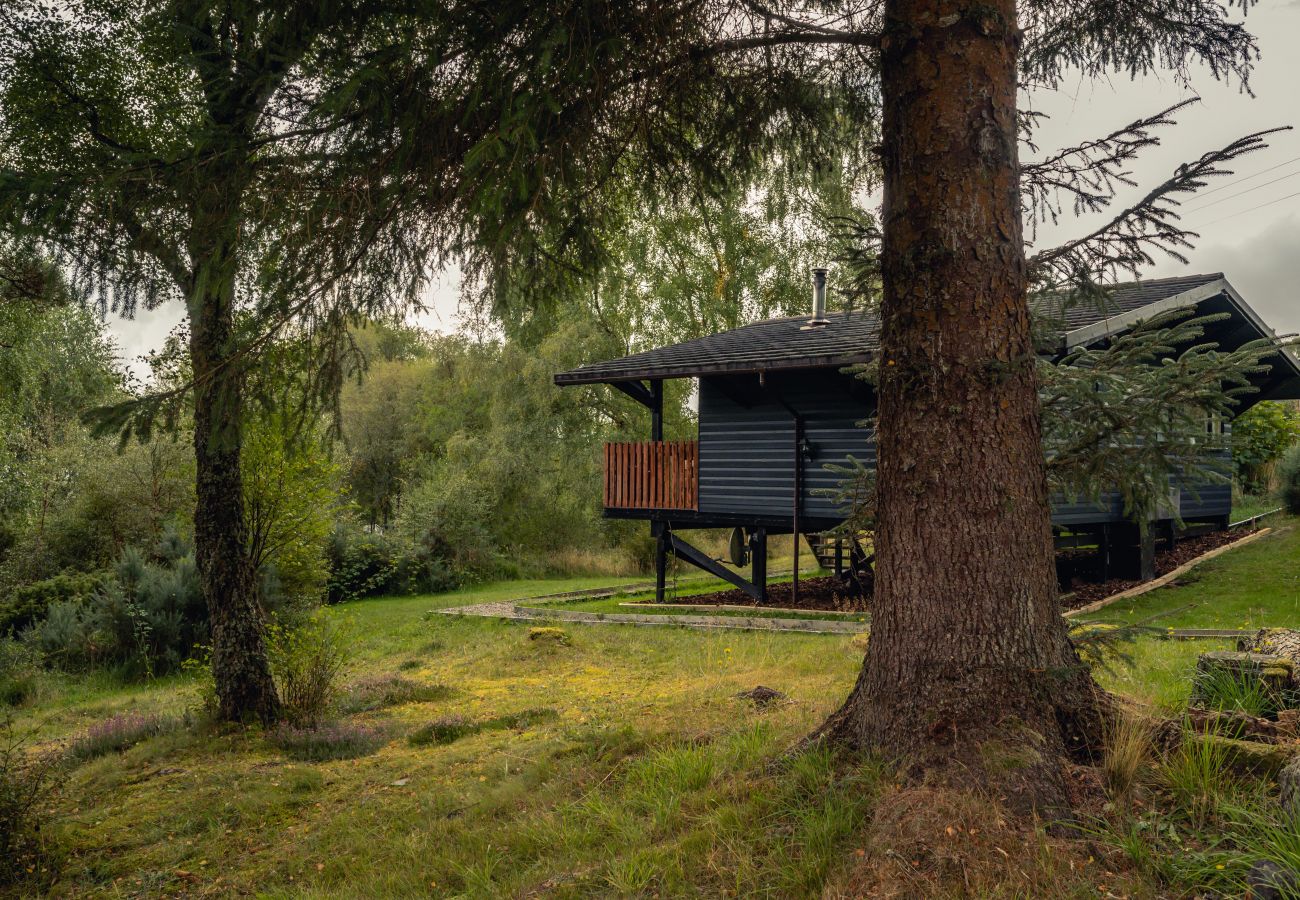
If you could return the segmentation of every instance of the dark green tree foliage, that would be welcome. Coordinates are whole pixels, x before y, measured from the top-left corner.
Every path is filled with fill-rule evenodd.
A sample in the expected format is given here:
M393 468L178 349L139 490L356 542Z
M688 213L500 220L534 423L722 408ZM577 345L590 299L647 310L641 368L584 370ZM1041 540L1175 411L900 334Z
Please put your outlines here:
M688 169L716 187L751 167L773 135L772 120L824 108L824 92L794 73L761 64L724 70L714 65L729 9L696 4L524 3L161 2L84 1L54 6L23 0L0 12L0 92L5 110L0 168L0 229L57 255L87 299L126 312L177 297L187 304L197 470L195 551L214 619L214 665L224 716L275 716L276 701L264 654L243 525L239 454L246 374L258 350L285 328L308 337L316 400L334 392L348 365L340 337L350 320L413 301L429 262L461 250L488 287L507 284L501 272L536 271L530 290L510 294L535 299L575 281L574 264L599 259L602 235L618 223L628 189L663 191ZM108 423L144 434L180 395L175 392L118 407Z
M358 104L375 101L376 72L388 72L396 52L408 68L413 55L412 4L88 2L49 7L36 1L8 4L0 15L0 91L4 109L0 188L0 227L25 245L47 248L67 266L84 297L125 314L176 297L186 303L197 472L196 554L213 621L213 664L224 716L273 718L278 707L262 644L260 617L245 533L240 457L246 370L254 353L287 327L315 342L313 383L326 394L342 375L336 337L350 316L409 300L436 243L402 205L412 183L391 175L409 134L400 122L361 122ZM108 423L147 435L156 414L179 393L118 406ZM430 4L425 17L436 20L442 9Z
M1212 424L1230 419L1241 399L1255 392L1248 377L1268 370L1279 349L1269 340L1255 341L1229 353L1200 340L1211 317L1191 318L1186 313L1161 316L1099 348L1080 348L1040 368L1043 433L1049 481L1054 490L1071 497L1097 498L1104 490L1119 490L1126 514L1142 524L1152 519L1168 497L1171 477L1189 485L1228 481L1233 472L1220 455L1227 445Z

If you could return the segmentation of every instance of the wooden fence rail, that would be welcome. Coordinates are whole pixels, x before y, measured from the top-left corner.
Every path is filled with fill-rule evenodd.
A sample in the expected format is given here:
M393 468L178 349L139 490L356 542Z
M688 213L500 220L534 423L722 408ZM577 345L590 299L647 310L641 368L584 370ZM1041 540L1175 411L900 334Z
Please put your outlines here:
M698 441L658 441L647 442L605 443L604 507L609 508L694 510L698 508Z

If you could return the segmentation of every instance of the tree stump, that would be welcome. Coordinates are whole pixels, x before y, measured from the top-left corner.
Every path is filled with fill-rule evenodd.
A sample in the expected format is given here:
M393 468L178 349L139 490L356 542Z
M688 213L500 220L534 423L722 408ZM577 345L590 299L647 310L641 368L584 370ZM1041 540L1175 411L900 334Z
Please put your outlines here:
M1280 790L1279 800L1284 810L1292 817L1300 817L1300 754L1292 758L1278 773L1278 782Z
M1238 650L1286 657L1300 666L1300 631L1278 628L1262 628L1252 638L1238 640Z

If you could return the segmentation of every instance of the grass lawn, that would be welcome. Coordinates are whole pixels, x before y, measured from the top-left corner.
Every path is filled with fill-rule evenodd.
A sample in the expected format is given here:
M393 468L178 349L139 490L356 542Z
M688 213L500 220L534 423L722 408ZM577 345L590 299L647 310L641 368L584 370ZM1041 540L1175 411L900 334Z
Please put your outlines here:
M899 789L880 764L812 752L778 775L766 764L821 721L850 690L862 655L849 636L698 631L610 626L566 626L559 640L534 640L526 624L430 615L437 608L599 586L614 581L603 577L492 584L450 594L363 601L331 609L352 634L352 681L397 675L426 686L428 698L344 717L381 733L378 749L353 759L299 762L257 731L182 728L65 769L50 806L64 859L54 896L251 895L271 897L438 896L833 896L858 889L855 873L889 809L936 803ZM1299 624L1300 531L1291 529L1208 563L1194 581L1106 611L1108 621L1130 621L1195 602L1195 608L1158 624L1253 627L1257 624ZM52 749L110 714L132 711L178 717L197 702L199 682L177 676L127 688L105 679L56 679L38 704L16 710L17 727ZM1136 859L1128 861L1025 850L1006 873L1009 896L1099 896L1098 885L1118 896L1168 896L1171 875L1147 872ZM1101 676L1115 690L1172 706L1185 700L1195 655L1220 644L1143 639L1134 648L1135 664ZM761 684L784 691L791 700L762 712L734 695ZM1197 843L1196 886L1236 869Z
M1300 627L1300 530L1295 519L1275 517L1271 522L1274 532L1248 545L1205 562L1177 580L1174 584L1109 606L1089 619L1120 624L1138 622L1158 615L1153 624L1163 628L1196 628L1251 629L1265 627Z

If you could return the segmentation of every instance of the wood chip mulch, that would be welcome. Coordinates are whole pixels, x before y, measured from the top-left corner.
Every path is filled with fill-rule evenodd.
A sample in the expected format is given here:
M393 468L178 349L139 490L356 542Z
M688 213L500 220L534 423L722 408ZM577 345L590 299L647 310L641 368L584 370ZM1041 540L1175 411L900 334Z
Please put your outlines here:
M1179 540L1172 550L1158 550L1155 559L1156 577L1163 576L1209 551L1236 541L1250 534L1253 530L1238 529L1220 531ZM1067 610L1076 609L1123 591L1141 585L1143 581L1127 579L1112 579L1102 582L1091 582L1075 579L1069 589L1073 594L1062 606Z

